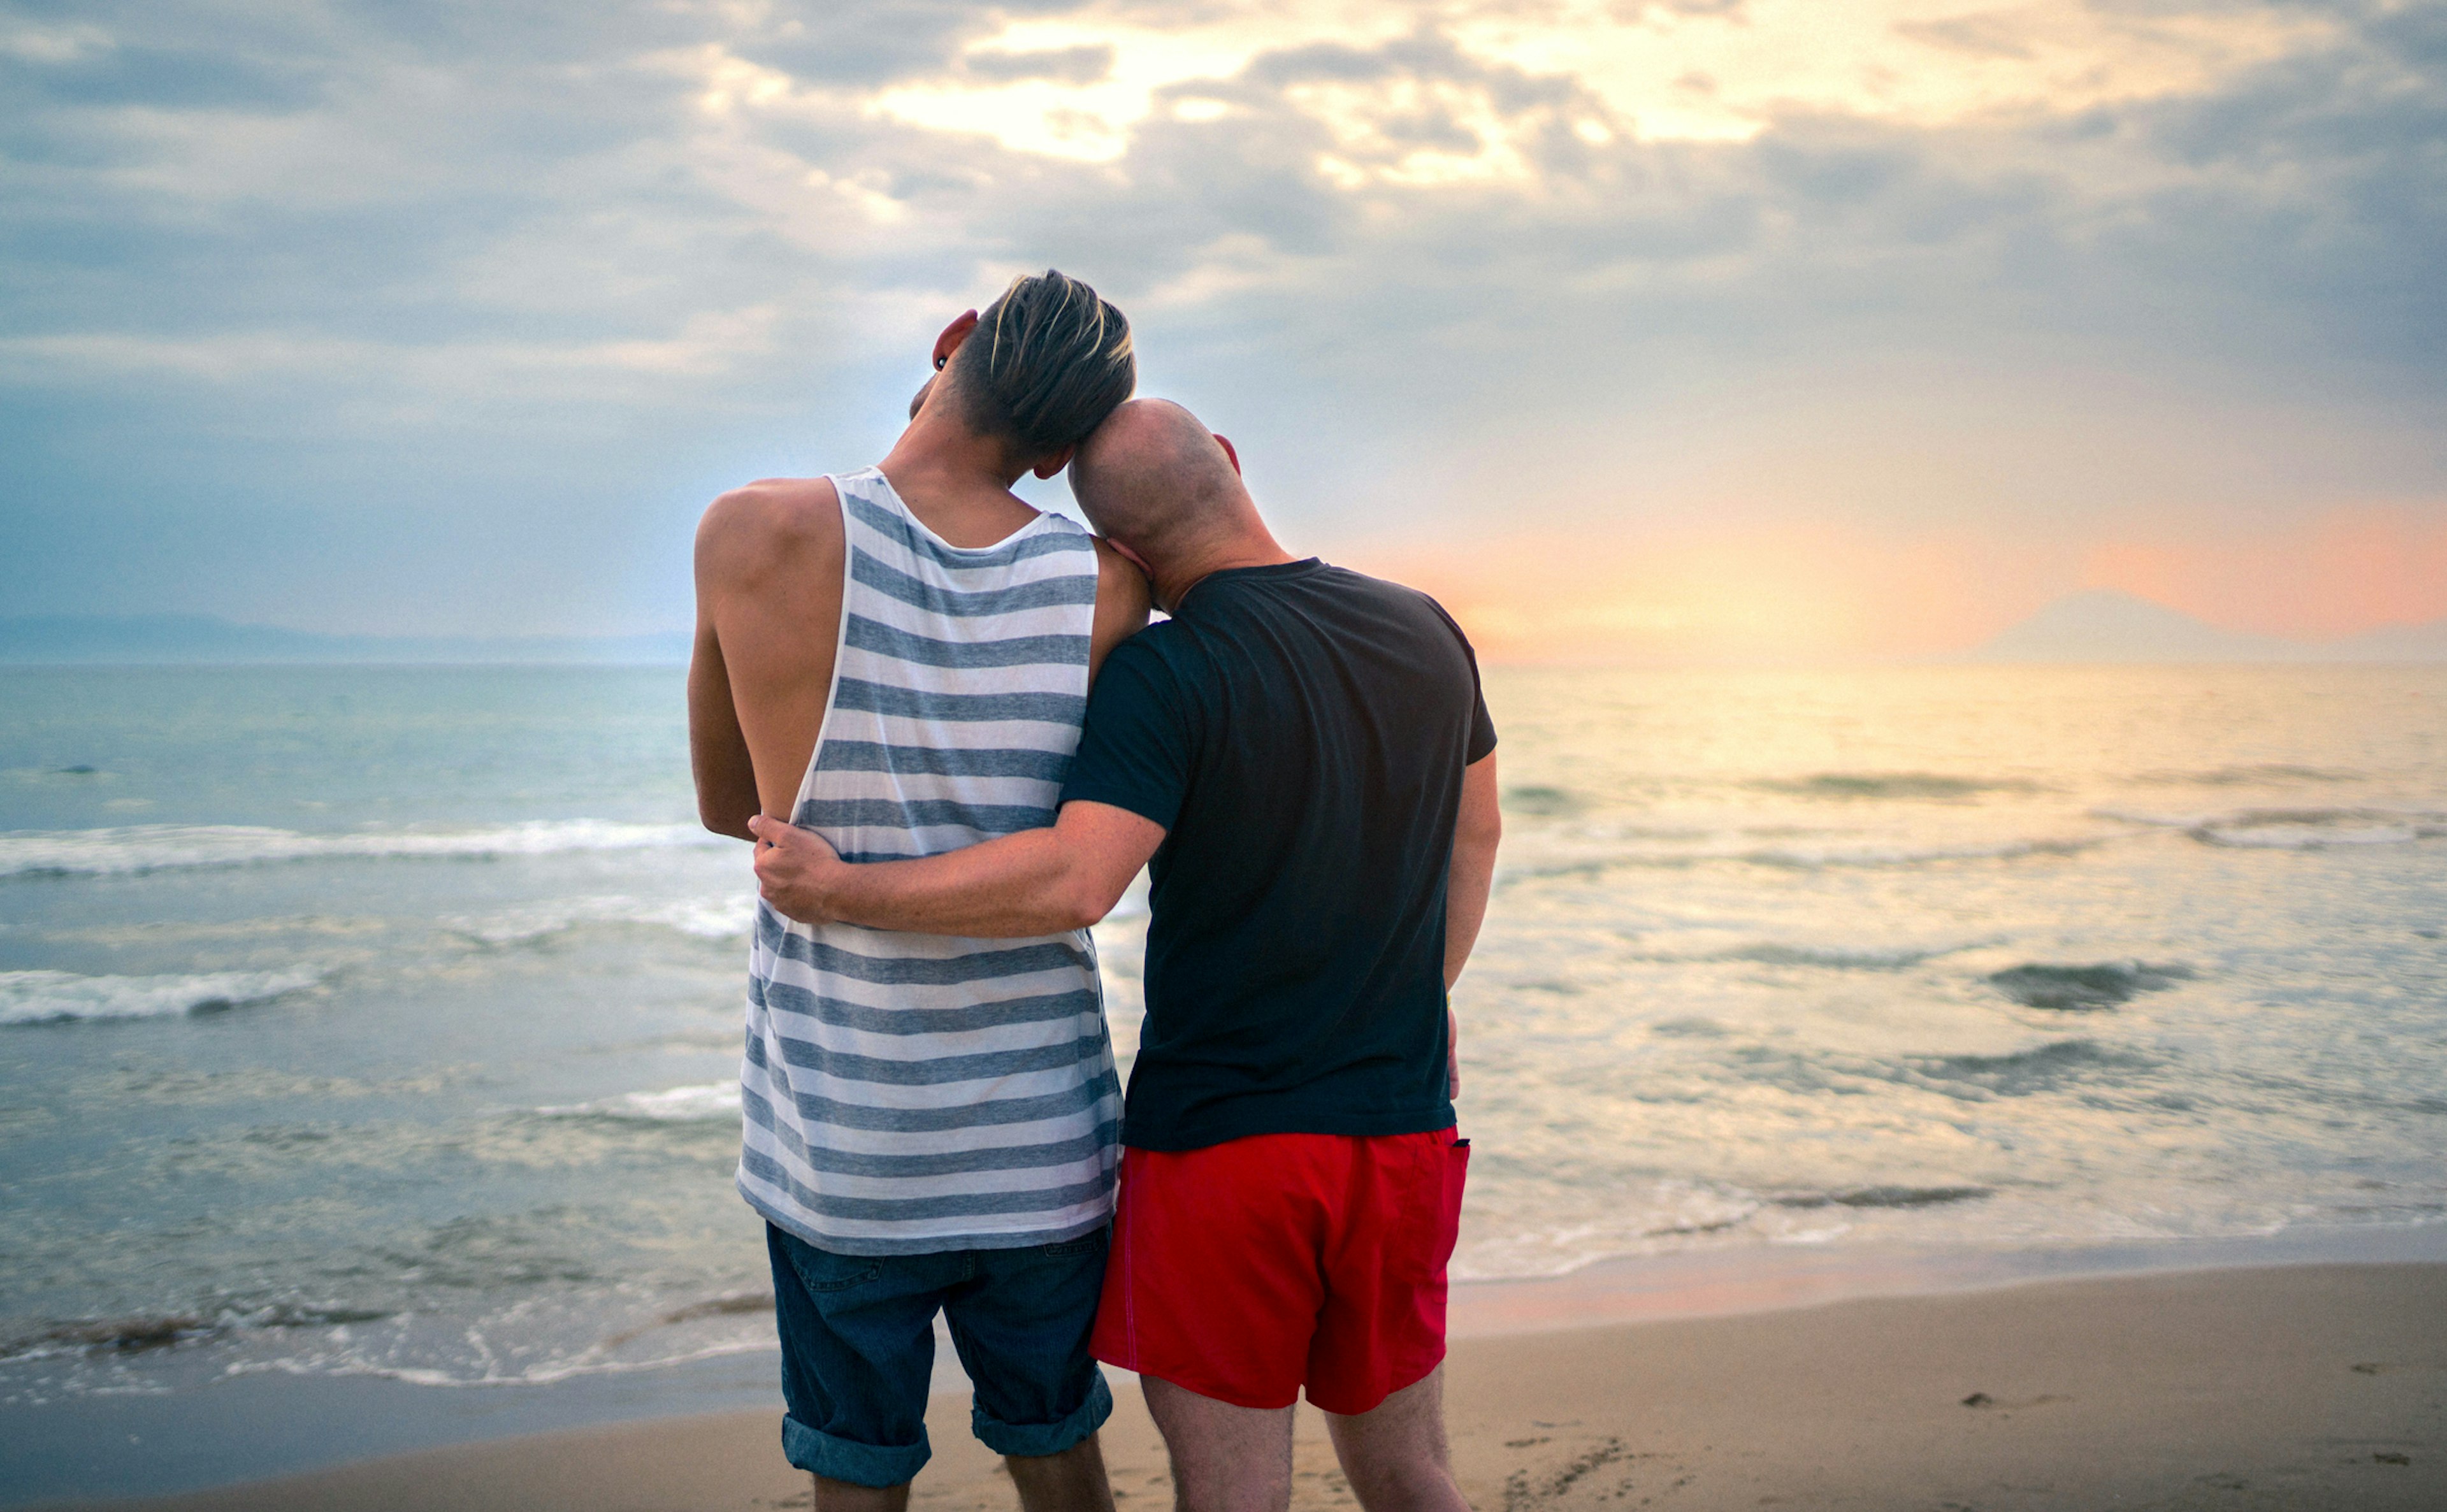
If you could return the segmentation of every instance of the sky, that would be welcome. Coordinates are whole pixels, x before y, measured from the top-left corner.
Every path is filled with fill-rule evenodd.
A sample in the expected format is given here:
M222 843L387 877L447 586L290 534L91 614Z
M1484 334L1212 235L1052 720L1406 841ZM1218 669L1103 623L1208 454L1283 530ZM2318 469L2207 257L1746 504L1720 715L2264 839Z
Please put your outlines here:
M708 499L748 479L863 466L889 448L937 329L1021 272L1053 265L1092 281L1134 321L1144 391L1182 400L1239 444L1256 495L1287 545L1428 587L1495 659L1778 659L1930 653L1967 646L2066 593L2120 587L2235 629L2317 639L2447 614L2447 5L1906 0L1027 1L618 0L354 4L325 0L0 0L0 614L201 613L316 630L411 634L630 633L688 623L690 533Z

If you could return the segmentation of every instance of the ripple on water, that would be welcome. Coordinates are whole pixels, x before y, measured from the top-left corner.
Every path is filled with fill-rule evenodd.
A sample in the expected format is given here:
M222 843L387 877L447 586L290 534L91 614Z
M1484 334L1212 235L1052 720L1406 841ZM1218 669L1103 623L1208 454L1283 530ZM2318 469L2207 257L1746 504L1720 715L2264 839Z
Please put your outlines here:
M2165 991L2195 976L2191 969L2179 963L2155 965L2135 961L2077 964L2026 963L1992 973L1985 979L2008 998L2030 1008L2062 1011L2087 1011L2116 1007L2142 993Z

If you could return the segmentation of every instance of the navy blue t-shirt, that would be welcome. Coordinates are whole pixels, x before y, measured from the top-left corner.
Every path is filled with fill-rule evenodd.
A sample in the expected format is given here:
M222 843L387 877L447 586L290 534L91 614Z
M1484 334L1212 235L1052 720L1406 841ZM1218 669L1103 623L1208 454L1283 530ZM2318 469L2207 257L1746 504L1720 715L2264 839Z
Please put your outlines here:
M1124 1143L1149 1150L1186 1150L1261 1133L1401 1134L1451 1127L1443 973L1448 873L1465 767L1495 747L1471 650L1457 626L1424 594L1313 560L1218 572L1192 587L1176 614L1116 647L1100 670L1061 800L1100 802L1142 815L1168 831L1149 864L1153 890L1144 975L1148 1011L1125 1105Z

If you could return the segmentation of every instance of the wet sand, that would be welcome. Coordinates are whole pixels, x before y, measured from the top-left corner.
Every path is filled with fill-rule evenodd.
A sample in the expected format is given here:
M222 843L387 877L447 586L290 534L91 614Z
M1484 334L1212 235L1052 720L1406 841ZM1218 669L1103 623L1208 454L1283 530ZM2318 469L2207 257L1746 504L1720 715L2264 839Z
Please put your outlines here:
M2447 1508L2447 1265L2312 1265L2106 1277L1945 1295L1868 1299L1750 1315L1637 1323L1459 1341L1450 1363L1449 1408L1458 1474L1479 1508ZM659 1512L807 1506L808 1484L781 1459L775 1415L740 1413L562 1432L398 1455L305 1476L171 1498L77 1504L161 1512ZM916 1483L915 1506L1005 1509L1016 1504L1007 1478L968 1434L964 1398L939 1397L929 1424L937 1458ZM1163 1451L1131 1389L1104 1437L1121 1506L1169 1505ZM1296 1506L1351 1506L1315 1413L1302 1408Z

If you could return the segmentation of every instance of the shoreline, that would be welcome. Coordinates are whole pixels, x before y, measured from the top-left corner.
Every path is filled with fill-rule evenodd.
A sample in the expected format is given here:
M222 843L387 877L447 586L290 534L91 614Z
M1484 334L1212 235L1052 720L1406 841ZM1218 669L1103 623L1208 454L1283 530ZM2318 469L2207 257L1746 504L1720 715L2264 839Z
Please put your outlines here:
M2447 1266L2433 1262L2173 1271L1458 1340L1449 1362L1448 1407L1456 1473L1474 1506L1509 1511L1651 1505L1697 1511L1786 1505L1864 1512L1917 1506L2065 1512L2109 1505L2414 1511L2447 1504ZM782 1461L772 1408L557 1432L392 1456L313 1474L160 1499L49 1503L102 1512L690 1512L805 1504L806 1481ZM936 1455L914 1487L913 1506L1005 1511L1014 1502L1008 1476L967 1431L965 1399L941 1394L928 1414ZM1171 1501L1162 1448L1135 1391L1123 1390L1103 1440L1120 1506L1153 1509ZM1303 1407L1296 1431L1294 1507L1308 1512L1353 1506L1317 1413Z
M707 1424L727 1446L721 1465L781 1464L771 1440L780 1410L771 1350L762 1349L634 1371L530 1386L435 1388L384 1378L257 1374L163 1396L78 1397L1 1410L0 1506L218 1506L237 1491L293 1499L311 1484L365 1475L372 1465L417 1461L493 1465L503 1475L530 1456L573 1453L569 1446L656 1443L667 1455ZM2067 1288L2218 1290L2247 1276L2285 1291L2296 1275L2417 1274L2433 1278L2438 1314L2447 1320L2447 1227L2315 1231L2265 1238L2007 1251L1779 1249L1702 1252L1606 1261L1555 1278L1455 1283L1451 1311L1457 1394L1465 1364L1491 1351L1572 1352L1596 1336L1725 1327L1808 1334L1825 1316L1879 1308L1941 1312ZM953 1464L966 1444L966 1384L947 1348L937 1360L938 1465ZM1116 1391L1128 1407L1115 1423L1145 1416L1132 1390ZM2447 1385L2447 1344L2441 1347L2439 1382Z
M1939 1246L1753 1246L1603 1259L1554 1276L1454 1282L1448 1329L1453 1339L1566 1331L1606 1324L1730 1316L1814 1307L1870 1298L1946 1295L2064 1280L2313 1265L2447 1263L2447 1224L2419 1226L2303 1228L2267 1236L2198 1239L2156 1239L2000 1249Z

